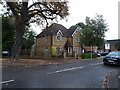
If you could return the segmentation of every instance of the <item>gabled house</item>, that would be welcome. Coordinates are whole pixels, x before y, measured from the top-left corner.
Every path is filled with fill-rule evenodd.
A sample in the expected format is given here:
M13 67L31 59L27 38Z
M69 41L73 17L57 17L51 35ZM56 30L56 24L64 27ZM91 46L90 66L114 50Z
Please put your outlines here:
M35 56L42 57L52 57L53 55L52 56L53 52L54 52L55 55L59 57L59 56L68 57L72 57L79 56L81 52L80 36L80 28L73 28L75 27L68 29L64 27L65 26L58 24L54 23L42 31L39 35L36 36L36 43L35 52ZM54 51L52 49L52 47L54 47Z

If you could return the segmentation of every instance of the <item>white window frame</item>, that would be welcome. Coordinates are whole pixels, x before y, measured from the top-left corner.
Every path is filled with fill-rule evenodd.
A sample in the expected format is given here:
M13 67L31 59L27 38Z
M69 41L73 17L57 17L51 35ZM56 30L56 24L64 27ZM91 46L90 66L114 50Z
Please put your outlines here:
M106 43L105 45L105 49L110 49L110 43Z
M56 37L57 42L58 41L63 41L62 40L62 36L61 35L58 35ZM60 40L58 38L58 36L60 37Z
M72 47L68 47L68 53L72 53Z

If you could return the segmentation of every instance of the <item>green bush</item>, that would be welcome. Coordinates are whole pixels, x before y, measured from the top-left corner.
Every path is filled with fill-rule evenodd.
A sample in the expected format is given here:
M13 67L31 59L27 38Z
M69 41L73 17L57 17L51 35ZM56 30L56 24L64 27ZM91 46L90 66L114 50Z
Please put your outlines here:
M56 47L52 46L51 49L52 53L51 51L52 55L51 57L56 57Z
M56 57L56 55L52 54L51 57Z
M91 53L82 53L81 56L82 59L87 59L91 58ZM92 53L92 58L97 58L97 54L96 53Z

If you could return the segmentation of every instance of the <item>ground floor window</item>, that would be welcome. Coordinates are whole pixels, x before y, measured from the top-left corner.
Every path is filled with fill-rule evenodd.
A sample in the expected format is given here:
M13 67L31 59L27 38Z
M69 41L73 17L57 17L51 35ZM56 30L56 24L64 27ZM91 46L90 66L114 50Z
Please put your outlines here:
M79 53L79 47L76 47L75 49L75 53Z
M62 51L62 46L59 46L57 47L56 48L57 51Z
M44 48L45 51L48 51L48 47L46 45Z
M72 47L68 47L68 53L72 53Z

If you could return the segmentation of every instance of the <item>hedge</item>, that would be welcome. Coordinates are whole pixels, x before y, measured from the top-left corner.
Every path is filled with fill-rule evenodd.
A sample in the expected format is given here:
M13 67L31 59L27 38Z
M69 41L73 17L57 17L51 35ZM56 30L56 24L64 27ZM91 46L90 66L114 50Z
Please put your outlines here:
M82 59L87 59L91 58L91 53L82 53L81 56ZM92 58L97 58L97 54L96 53L92 53Z

